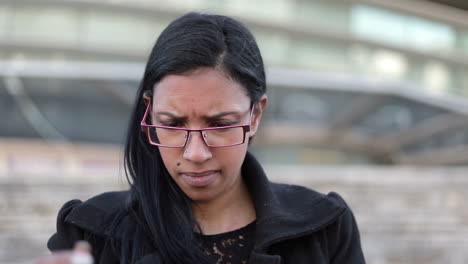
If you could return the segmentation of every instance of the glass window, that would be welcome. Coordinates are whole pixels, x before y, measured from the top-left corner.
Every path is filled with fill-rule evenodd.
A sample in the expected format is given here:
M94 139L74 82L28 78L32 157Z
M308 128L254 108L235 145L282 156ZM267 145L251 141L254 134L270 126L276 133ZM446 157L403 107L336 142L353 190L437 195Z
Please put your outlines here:
M199 9L202 5L205 0L170 0L172 1L164 0L134 0L130 1L126 0L117 0L125 3L130 3L133 5L135 4L139 6L146 6L159 7L157 8L164 7L168 7L186 11L188 10L195 9ZM115 2L116 0L107 0L110 2Z
M443 94L447 93L449 86L451 83L451 74L449 69L444 63L436 61L431 61L425 64L424 73L422 83L427 92L434 94Z
M10 9L6 6L0 5L0 35L4 35L7 34L8 30L8 21L10 20L9 13Z
M289 42L289 38L283 35L273 32L264 31L260 31L254 33L258 42L259 47L261 51L266 63L270 66L284 64L287 58L286 58Z
M254 2L250 0L240 0L236 1L227 1L225 7L225 11L232 13L237 14L243 17L248 17L259 18L276 22L289 20L293 14L293 2L288 0L278 0L274 1L266 0L257 0Z
M466 96L468 96L468 74L467 76L468 69L465 67L458 67L453 69L453 92Z
M369 68L370 63L371 65L373 50L369 47L364 45L358 44L351 44L349 50L349 59L351 64L351 68L352 72L357 73L368 73L370 69Z
M72 41L76 41L78 28L77 13L71 10L63 8L46 7L48 8L33 6L22 6L20 7L16 7L13 12L13 20L12 24L13 28L13 35L19 37L36 38L47 41L56 40L63 42Z
M84 20L84 37L86 42L92 45L101 44L128 49L138 48L138 49L150 47L154 42L167 23L159 23L140 18L134 16L118 14L98 12L90 12Z
M455 48L455 31L451 26L421 18L403 15L396 12L381 9L362 5L356 5L352 7L351 24L351 31L355 34L362 37L395 44L403 46L410 46L414 48L426 50L437 50L450 51Z
M349 65L350 65L348 57L349 49L347 43L342 43L321 39L310 38L308 39L301 39L291 40L290 44L288 57L291 64L308 68L329 71L349 71Z
M371 62L368 66L370 68L369 71L376 75L383 77L390 78L403 78L406 73L408 68L408 64L406 58L403 54L388 50L384 50L380 49L374 51Z
M421 48L429 50L437 50L450 51L455 48L455 44L456 36L455 32L451 26L426 20L414 17L408 19L405 34L401 39L407 39L408 44L413 46L417 48Z
M332 28L345 31L348 31L349 18L350 8L350 4L346 2L342 1L330 0L317 0L313 1L307 0L301 0L296 3L294 14L295 18L301 22L310 24L310 25L315 27L320 26L325 26L329 28Z
M420 83L423 78L425 67L426 60L422 58L416 58L412 57L414 58L407 58L408 63L409 67L407 69L406 79L411 82L414 83Z
M204 0L203 2L203 6L205 7L209 7L211 9L220 10L220 11L224 9L225 6L227 1L225 0Z
M460 30L457 35L457 39L458 49L462 52L466 54L468 54L468 30Z
M388 42L393 42L396 40L400 39L403 34L404 26L400 17L398 15L396 18L394 13L387 11L369 7L360 5L357 5L352 8L351 23L351 31L356 34L365 37L372 38ZM382 34L382 29L385 29L385 34Z

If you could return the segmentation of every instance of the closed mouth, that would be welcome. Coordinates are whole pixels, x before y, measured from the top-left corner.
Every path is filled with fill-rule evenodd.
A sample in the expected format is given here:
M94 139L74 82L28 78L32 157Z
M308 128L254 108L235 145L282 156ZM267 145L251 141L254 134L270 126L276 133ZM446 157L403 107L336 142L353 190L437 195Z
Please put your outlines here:
M210 175L218 171L214 170L207 170L209 171L195 172L184 172L180 173L183 174L187 176L194 177L201 177Z

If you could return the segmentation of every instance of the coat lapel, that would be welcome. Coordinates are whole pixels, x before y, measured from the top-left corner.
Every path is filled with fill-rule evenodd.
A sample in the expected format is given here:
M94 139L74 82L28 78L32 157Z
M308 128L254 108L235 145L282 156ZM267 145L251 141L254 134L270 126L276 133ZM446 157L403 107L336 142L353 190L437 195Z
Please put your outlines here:
M263 253L266 252L269 246L274 243L312 233L325 227L341 215L347 209L344 205L326 195L324 195L304 187L291 185L271 183L267 178L261 166L251 154L247 153L242 169L242 174L253 200L257 214L255 242L254 251L258 252L253 258L265 259ZM260 262L250 262L253 263L262 263Z

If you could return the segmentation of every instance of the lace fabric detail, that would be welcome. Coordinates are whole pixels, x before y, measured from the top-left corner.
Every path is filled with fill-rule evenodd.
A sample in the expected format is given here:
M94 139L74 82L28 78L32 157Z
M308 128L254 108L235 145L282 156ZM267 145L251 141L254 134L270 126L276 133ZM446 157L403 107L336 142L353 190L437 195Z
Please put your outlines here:
M248 225L239 229L224 233L212 235L206 235L196 234L201 247L213 264L247 264L249 257L254 245L255 221Z

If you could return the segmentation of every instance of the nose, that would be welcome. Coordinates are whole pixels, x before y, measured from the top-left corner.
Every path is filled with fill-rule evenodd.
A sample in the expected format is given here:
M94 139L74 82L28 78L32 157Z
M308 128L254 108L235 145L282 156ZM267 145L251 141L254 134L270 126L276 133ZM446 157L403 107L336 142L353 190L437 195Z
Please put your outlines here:
M203 138L201 137L203 137L202 133L198 132L190 132L188 136L187 143L185 147L185 150L183 155L184 159L194 162L199 163L203 162L212 158L212 154L209 147L206 144Z

